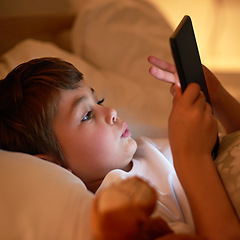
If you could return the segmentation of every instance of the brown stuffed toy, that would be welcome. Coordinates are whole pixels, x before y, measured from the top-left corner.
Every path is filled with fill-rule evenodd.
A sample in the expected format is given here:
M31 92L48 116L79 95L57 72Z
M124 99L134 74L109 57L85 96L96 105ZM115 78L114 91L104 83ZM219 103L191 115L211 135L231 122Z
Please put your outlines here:
M203 238L191 235L186 235L176 234L171 230L166 222L162 219L160 217L156 218L151 217L151 215L154 211L157 199L157 195L155 191L148 183L137 177L131 177L100 191L96 196L93 202L91 214L91 222L94 236L94 240L176 240L202 240Z

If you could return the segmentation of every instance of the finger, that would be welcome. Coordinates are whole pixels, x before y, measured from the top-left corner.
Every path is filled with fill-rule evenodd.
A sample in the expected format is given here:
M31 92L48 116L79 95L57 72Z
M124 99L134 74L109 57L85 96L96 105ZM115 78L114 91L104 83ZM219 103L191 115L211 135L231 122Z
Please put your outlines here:
M179 83L175 83L174 85L173 83L170 89L170 92L172 96L175 96L175 89L177 88L181 89L180 90L182 94L182 90L181 87Z
M174 73L176 72L176 68L175 65L159 59L159 58L153 56L149 56L148 59L149 62L155 66L162 69L163 70L168 71Z
M205 111L211 113L212 117L213 115L214 117L213 112L211 105L207 102L206 101L206 106Z
M153 67L150 67L149 71L151 75L160 80L165 81L163 82L173 83L173 84L177 82L176 79L175 75L174 74L160 69L156 67L152 66Z
M214 127L217 134L218 128L218 124L217 120L214 116L212 112L212 108L211 108L210 104L206 103L205 114L205 119L206 117L207 121L210 121L213 127L213 129Z
M205 96L202 91L200 91L198 97L197 96L195 103L194 101L194 106L203 111L205 111L207 107L206 97Z
M171 87L171 91L173 92L174 99L173 97L173 103L174 105L177 101L178 103L178 101L182 95L182 91L180 87L178 85L174 85Z
M185 101L187 101L191 104L194 104L196 102L200 95L201 89L199 85L195 83L190 83L192 84L189 84L183 94L184 96Z

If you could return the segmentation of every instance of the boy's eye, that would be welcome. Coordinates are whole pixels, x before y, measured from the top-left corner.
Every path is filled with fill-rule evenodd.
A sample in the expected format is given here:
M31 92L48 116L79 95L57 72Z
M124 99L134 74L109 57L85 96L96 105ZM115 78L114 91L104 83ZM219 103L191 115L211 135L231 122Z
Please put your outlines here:
M93 110L89 111L88 111L86 115L83 117L81 121L82 121L82 122L91 120L93 117ZM98 101L97 102L98 105L103 105L101 104L105 101L104 100L103 98L102 100Z
M90 111L82 118L81 122L82 120L82 122L87 121L92 119L93 115L92 111Z
M104 103L104 98L96 103L99 105L102 105L103 101Z

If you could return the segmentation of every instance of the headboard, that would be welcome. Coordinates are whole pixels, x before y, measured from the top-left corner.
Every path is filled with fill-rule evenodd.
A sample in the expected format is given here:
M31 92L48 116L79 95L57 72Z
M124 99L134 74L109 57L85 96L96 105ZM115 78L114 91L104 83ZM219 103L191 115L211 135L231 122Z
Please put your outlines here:
M74 13L69 13L65 14L32 15L20 16L0 16L0 54L4 53L12 47L17 43L27 38L33 38L41 40L45 40L50 41L55 43L64 49L69 50L68 37L68 32L71 28L73 24L75 17Z

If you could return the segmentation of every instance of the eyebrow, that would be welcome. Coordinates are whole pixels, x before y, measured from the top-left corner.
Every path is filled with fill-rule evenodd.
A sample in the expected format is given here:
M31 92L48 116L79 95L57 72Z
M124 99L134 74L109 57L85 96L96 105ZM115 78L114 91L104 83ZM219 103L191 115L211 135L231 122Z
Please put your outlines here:
M85 95L81 97L76 99L73 103L71 109L71 111L69 112L74 113L75 109L79 106L80 103L84 101L87 97ZM93 96L95 92L95 90L93 88L90 88L90 89L92 93Z

